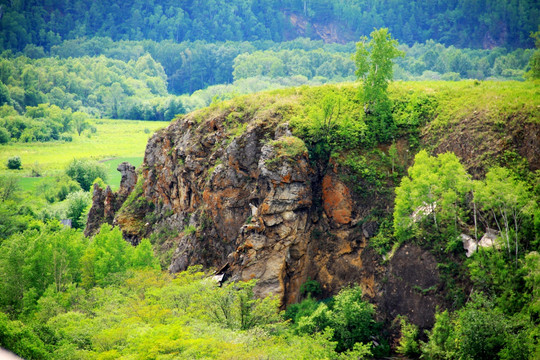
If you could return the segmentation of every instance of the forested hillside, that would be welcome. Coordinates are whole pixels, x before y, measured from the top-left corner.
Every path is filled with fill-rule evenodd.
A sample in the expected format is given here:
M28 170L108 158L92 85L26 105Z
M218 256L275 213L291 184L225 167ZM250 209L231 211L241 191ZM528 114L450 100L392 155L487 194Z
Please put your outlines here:
M0 48L22 50L28 43L43 46L46 50L64 40L81 37L108 36L115 40L171 40L178 42L187 40L222 41L289 40L301 36L341 43L352 41L371 32L373 28L388 27L399 41L410 45L431 39L449 46L480 48L507 47L530 47L532 43L527 34L536 31L540 14L536 0L480 0L415 1L397 0L390 1L372 0L353 1L335 0L284 0L276 1L260 0L208 1L132 0L120 2L99 2L87 0L19 1L2 0L0 11Z
M353 56L355 44L326 44L322 42L303 38L288 42L278 43L270 41L209 43L200 41L176 43L169 41L113 41L109 38L67 40L52 47L48 55L41 47L27 45L23 52L16 55L7 50L0 58L0 103L12 106L22 115L25 107L48 103L97 117L122 118L152 120L170 120L177 114L188 112L210 104L214 97L229 98L235 94L242 94L269 89L308 84L321 84L355 80ZM489 50L458 49L429 41L423 44L399 46L407 55L396 60L395 78L401 80L456 80L469 78L499 80L522 80L534 51L530 49L507 50L500 48Z
M134 119L171 120L175 115L183 112L181 101L169 95L167 89L167 77L161 65L153 60L151 56L147 54L129 62L107 58L103 56L91 58L87 56L79 58L42 58L34 60L23 56L11 58L0 58L0 104L12 105L18 112L24 112L25 107L48 103L67 109L84 112L95 117Z

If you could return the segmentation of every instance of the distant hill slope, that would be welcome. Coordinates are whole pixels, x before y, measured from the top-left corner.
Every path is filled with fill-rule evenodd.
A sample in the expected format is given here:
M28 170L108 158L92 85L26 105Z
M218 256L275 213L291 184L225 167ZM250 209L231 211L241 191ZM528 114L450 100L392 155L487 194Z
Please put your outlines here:
M23 50L28 43L43 46L46 50L63 40L81 37L107 36L117 40L172 40L178 42L188 40L222 41L289 40L301 35L330 42L345 42L358 39L362 35L368 35L374 28L387 27L400 42L410 44L433 39L446 45L475 48L510 47L530 47L534 44L528 37L530 32L537 30L540 14L538 2L534 0L450 0L446 1L368 0L354 1L332 0L283 0L279 1L257 0L205 1L137 0L102 2L86 0L65 1L61 0L42 1L38 0L16 1L1 0L0 5L0 49Z

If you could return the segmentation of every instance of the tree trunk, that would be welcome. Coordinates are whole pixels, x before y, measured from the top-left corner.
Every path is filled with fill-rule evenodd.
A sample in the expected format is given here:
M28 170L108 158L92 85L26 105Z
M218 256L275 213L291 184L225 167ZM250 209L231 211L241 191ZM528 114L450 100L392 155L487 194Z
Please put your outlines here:
M477 221L476 204L474 200L473 201L473 215L474 219L475 233L475 238L476 242L478 242L477 229Z

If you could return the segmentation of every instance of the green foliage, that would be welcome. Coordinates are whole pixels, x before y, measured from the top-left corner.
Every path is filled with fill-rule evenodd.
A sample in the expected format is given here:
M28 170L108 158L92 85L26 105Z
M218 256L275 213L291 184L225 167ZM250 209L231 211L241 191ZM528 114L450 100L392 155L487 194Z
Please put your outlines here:
M298 322L302 317L309 316L319 307L319 303L310 296L298 303L290 304L287 308L284 314L284 318L292 320L294 323L298 323Z
M43 142L64 139L68 137L67 133L71 130L72 124L75 114L87 116L81 113L77 113L73 114L71 109L64 110L55 105L43 104L36 106L26 106L26 111L22 116L11 106L3 105L5 115L0 121L0 127L6 130L13 141L28 142L33 142L38 141Z
M275 140L270 141L270 145L273 146L274 152L274 156L270 159L266 160L266 164L269 168L273 168L277 164L283 161L286 161L292 164L296 162L299 156L308 152L305 144L300 138L293 136L285 136Z
M159 261L154 255L151 243L148 239L142 239L140 243L134 249L131 253L130 266L135 269L154 269L159 270L160 268Z
M418 327L413 324L408 322L405 317L400 318L401 334L398 345L396 349L398 353L410 357L414 357L420 355L420 350L419 345L417 340L418 334Z
M6 128L14 138L25 142L59 140L59 134L74 131L80 136L84 130L90 128L89 117L128 118L146 120L172 120L176 114L184 112L182 101L179 97L169 95L166 88L166 76L161 65L153 60L149 54L141 56L135 63L87 54L92 56L62 59L57 58L33 59L22 56L11 58L0 58L0 64L10 68L11 75L5 79L6 89L12 89L12 99L4 106L13 106L18 112L1 120L0 125ZM26 109L24 116L18 115ZM19 90L22 96L15 96Z
M307 150L303 141L297 137L291 136L287 136L279 139L271 141L270 144L273 145L277 154L275 156L280 157L294 158L307 152Z
M513 314L521 309L527 300L527 296L523 285L522 274L510 263L500 251L492 249L480 249L467 263L470 274L470 278L477 289L491 296L495 299L498 306L508 314Z
M348 167L351 171L346 176L351 182L356 184L357 192L366 196L370 195L376 192L384 192L388 173L385 171L387 167L385 154L378 150L374 150L369 152L364 152L364 155L352 150L345 160L338 161L342 164Z
M488 226L498 228L506 242L507 253L514 252L517 265L519 250L519 233L523 222L530 221L531 217L538 205L532 197L525 183L514 178L508 169L500 167L494 167L487 173L484 181L475 183L474 200L479 205L479 210L485 213L485 217L489 220ZM514 244L511 244L512 237Z
M183 231L184 235L191 235L196 233L197 232L197 228L195 226L191 225L188 225L184 227Z
M11 135L8 130L2 127L0 127L0 144L6 144L10 141L11 137Z
M54 177L48 177L39 183L39 184L36 188L36 195L40 195L44 196L49 203L53 203L58 201L62 201L66 199L68 195L81 189L81 187L78 182L77 182L66 175L59 175Z
M66 198L67 205L66 216L67 218L72 220L72 227L76 229L83 229L86 224L86 218L90 207L92 203L91 194L87 192L80 190L81 191L73 192L69 193Z
M316 297L322 294L322 289L321 285L318 281L307 278L309 279L301 285L300 288L300 294L308 297L312 296Z
M111 282L113 278L111 275L125 272L129 266L131 246L123 239L121 231L117 228L112 228L108 225L104 224L97 235L93 239L86 250L84 255L81 260L83 264L83 284L87 286L95 284L105 285Z
M0 39L1 48L22 51L29 57L40 58L50 49L59 52L63 51L62 39L70 39L71 51L78 56L82 51L90 52L119 39L165 41L172 44L188 40L193 41L258 41L265 45L269 40L280 41L303 33L306 37L319 38L315 30L320 23L339 23L347 34L357 37L369 33L374 27L385 26L391 27L399 39L408 44L420 43L432 38L456 47L486 47L486 41L504 47L529 46L530 42L526 35L537 28L538 10L534 1L493 1L480 3L449 1L435 7L425 3L415 4L405 1L396 1L391 8L385 7L386 3L381 1L370 3L364 1L356 2L320 1L307 2L290 0L267 3L232 1L225 4L209 3L203 7L191 2L171 3L159 0L150 8L141 3L113 3L99 4L81 3L76 8L60 2L49 14L46 4L38 2L6 3L3 17L4 31ZM293 26L289 18L283 15L284 9L306 22L301 31ZM477 20L481 18L492 39L505 39L496 43L477 31ZM133 53L119 46L114 53L129 58ZM452 18L452 22L441 24L440 19ZM146 49L139 45L138 54L143 54ZM307 39L296 39L299 44L307 43ZM199 54L186 52L185 56L195 56ZM98 34L108 38L90 38ZM504 23L505 29L498 28L500 23ZM176 53L174 49L164 54Z
M402 179L400 186L396 188L396 196L394 214L394 222L395 236L401 240L406 240L413 236L427 218L432 218L436 229L450 237L457 237L458 224L464 217L462 205L466 195L471 189L470 178L456 156L452 153L441 154L436 157L429 156L426 151L422 150L416 155L414 165L408 169L409 176Z
M360 287L356 286L342 290L334 299L333 312L334 317L332 319L335 331L334 337L338 342L337 350L339 351L353 348L355 343L366 343L370 341L370 337L373 333L375 323L374 319L375 311L372 305L362 300Z
M13 200L0 202L0 242L13 234L23 231L32 225L34 220L33 216L24 210L22 206ZM6 189L0 189L3 191Z
M343 289L335 297L331 308L322 302L311 314L299 317L300 313L296 314L297 332L307 334L315 332L320 332L328 327L334 330L332 339L337 342L336 350L340 352L353 349L356 343L366 343L370 342L370 336L374 334L375 324L374 318L375 311L372 305L362 300L361 289L357 286Z
M346 53L333 51L319 49L307 51L301 49L256 51L252 53L247 53L241 54L234 58L233 67L233 76L235 80L260 77L274 78L300 76L304 77L308 80L316 79L325 80L351 79L354 72L354 63Z
M448 311L446 310L435 315L435 323L428 335L429 340L428 343L423 343L421 348L423 356L429 359L440 360L456 357L453 340L453 325Z
M481 294L473 294L471 301L463 308L458 311L452 316L446 311L436 315L436 323L428 336L430 341L422 346L422 352L425 357L432 359L452 359L456 358L477 359L530 359L539 343L534 338L534 325L529 318L518 316L510 317L506 315Z
M31 328L18 321L13 321L9 320L6 314L0 312L0 347L9 349L15 353L23 357L24 359L33 360L49 359L50 355L45 344Z
M375 236L369 239L369 246L373 247L378 253L382 256L388 253L392 249L393 243L393 228L392 224L391 219L386 218L379 224L379 230Z
M9 158L6 165L8 169L16 170L20 170L22 166L22 164L21 160L19 156L16 156Z
M428 93L422 92L412 92L394 100L393 114L397 127L405 127L413 130L430 122L435 116L437 108L437 101L436 97Z
M84 113L80 112L74 112L72 118L72 125L75 130L79 136L80 136L82 132L86 129L90 127L90 125L88 121L88 115Z
M95 179L99 178L106 181L107 177L107 174L104 166L96 161L80 159L75 159L66 167L66 174L74 180L78 182L83 190L89 191Z
M2 203L14 198L16 194L20 189L18 182L18 178L12 174L8 174L0 177L0 200Z
M97 177L93 182L91 188L92 190L96 184L102 189L105 189L107 185L106 184L101 178Z
M341 92L331 87L326 86L309 90L303 104L303 112L291 118L290 123L294 130L294 134L304 140L309 150L310 159L326 164L333 152L353 148L365 142L367 137L366 132L367 128L363 120L363 114L358 108L354 93L351 88Z
M62 291L70 282L80 280L80 271L79 260L82 255L84 244L81 234L69 229L58 230L59 224L52 223L43 229L38 230L28 230L22 233L13 235L0 244L0 250L1 255L0 268L1 279L0 286L0 307L17 312L30 308L51 284L58 291Z
M525 75L526 78L531 79L540 79L540 30L533 33L531 31L531 36L535 41L536 50L534 52L529 61L529 65L530 69Z
M128 269L160 269L158 259L154 257L152 247L148 239L143 239L137 247L133 247L123 239L122 232L117 228L111 228L111 226L105 224L101 227L99 232L90 242L81 259L82 267L82 285L88 288L97 285L103 286L114 283L122 279Z
M524 279L526 283L530 290L531 298L528 305L528 310L532 316L537 316L540 312L540 255L537 251L533 251L525 256L524 263L524 268L523 266L525 272Z
M279 299L275 296L269 296L261 299L255 298L253 290L256 280L245 282L231 283L220 288L216 288L207 309L209 315L212 320L228 328L233 329L247 330L257 326L261 326L278 322L280 318L278 311L279 305Z
M459 353L466 357L476 359L492 359L494 354L496 354L503 348L506 332L503 314L496 309L493 309L492 305L481 298L476 298L463 309L459 312L456 320L459 325L456 328L456 338L460 340L457 345Z

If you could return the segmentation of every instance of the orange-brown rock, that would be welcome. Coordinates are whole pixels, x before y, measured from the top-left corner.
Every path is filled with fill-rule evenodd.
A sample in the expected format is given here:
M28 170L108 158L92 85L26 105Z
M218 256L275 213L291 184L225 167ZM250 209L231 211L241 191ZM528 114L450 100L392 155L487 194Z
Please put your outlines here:
M336 175L329 173L324 176L322 183L322 195L324 211L328 217L338 224L343 225L351 223L352 209L352 199L348 187L339 180Z

